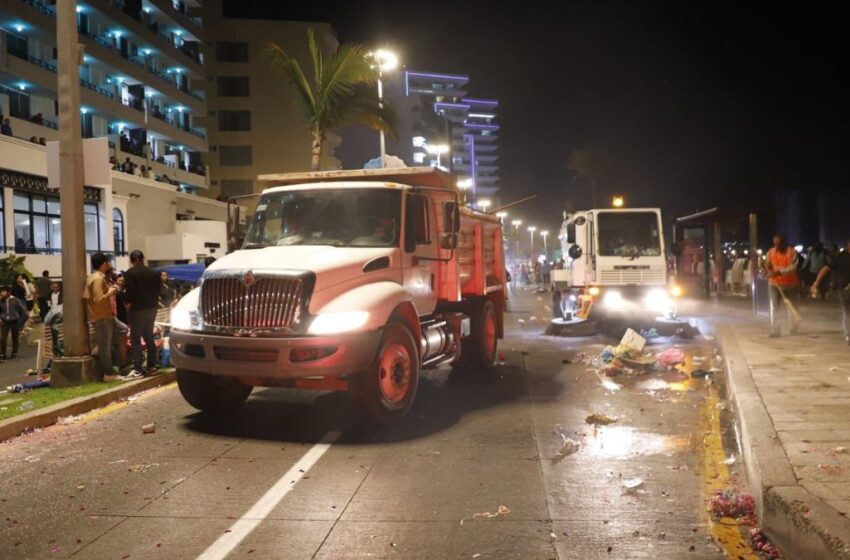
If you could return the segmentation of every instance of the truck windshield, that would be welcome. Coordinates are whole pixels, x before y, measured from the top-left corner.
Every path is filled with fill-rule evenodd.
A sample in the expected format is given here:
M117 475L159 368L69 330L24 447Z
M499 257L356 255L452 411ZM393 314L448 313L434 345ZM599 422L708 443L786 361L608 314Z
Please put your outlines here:
M599 246L599 255L604 256L620 256L624 257L661 256L661 248L658 217L656 213L650 212L600 212L597 218Z
M276 192L263 195L259 201L243 248L296 245L328 245L340 247L389 247L398 245L400 225L401 191L385 189L343 188Z

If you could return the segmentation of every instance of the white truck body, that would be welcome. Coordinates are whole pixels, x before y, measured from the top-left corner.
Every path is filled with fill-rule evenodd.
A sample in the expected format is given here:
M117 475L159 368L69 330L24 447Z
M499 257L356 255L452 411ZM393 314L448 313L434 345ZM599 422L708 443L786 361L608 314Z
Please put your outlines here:
M612 208L582 211L566 216L559 235L564 253L569 256L565 269L553 271L553 282L556 289L562 290L572 303L571 310L575 316L586 318L593 308L610 313L646 313L666 316L676 314L669 288L661 212L659 208Z

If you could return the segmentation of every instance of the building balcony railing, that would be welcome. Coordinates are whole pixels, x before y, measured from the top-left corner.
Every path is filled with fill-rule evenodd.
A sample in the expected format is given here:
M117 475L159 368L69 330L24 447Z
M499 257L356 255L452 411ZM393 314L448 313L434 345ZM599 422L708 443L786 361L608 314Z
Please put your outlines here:
M114 99L115 97L114 93L102 87L92 83L80 77L80 84L84 87L101 95L110 99Z
M45 15L50 17L55 18L55 12L48 6L37 0L21 0L26 4L36 9Z

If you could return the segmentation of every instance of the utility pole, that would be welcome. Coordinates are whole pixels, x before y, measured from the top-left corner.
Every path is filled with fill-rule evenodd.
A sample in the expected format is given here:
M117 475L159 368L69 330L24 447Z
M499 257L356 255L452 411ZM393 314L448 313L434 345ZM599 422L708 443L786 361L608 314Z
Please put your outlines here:
M81 135L79 65L82 53L78 40L76 24L76 0L58 0L56 24L57 30L59 120L59 169L62 246L61 260L64 302L63 306L64 356L54 361L51 385L58 386L77 385L95 380L90 351L86 311L82 297L87 274L84 226L84 180L83 144Z

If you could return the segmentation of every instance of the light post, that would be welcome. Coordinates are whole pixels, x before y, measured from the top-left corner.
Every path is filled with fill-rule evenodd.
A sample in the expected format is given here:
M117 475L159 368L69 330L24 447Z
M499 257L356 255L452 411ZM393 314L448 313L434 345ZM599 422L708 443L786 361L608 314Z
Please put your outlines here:
M376 63L378 71L377 89L378 93L379 107L383 110L383 88L382 83L383 73L394 69L398 64L398 57L393 53L386 50L379 50L371 53ZM380 147L381 167L386 168L386 157L385 134L383 129L379 129Z
M485 213L491 204L491 201L488 199L480 199L477 204L481 211Z
M621 208L624 206L625 200L624 202L624 197L621 195L615 195L612 200L612 206L615 208Z
M519 236L518 231L519 227L522 223L522 221L517 219L511 222L515 229L515 250L514 259L515 261L519 259Z
M449 152L449 146L445 144L440 144L438 145L430 145L426 146L426 151L430 154L437 156L437 167L441 169L441 155Z
M526 229L529 231L530 235L530 255L532 261L533 259L533 246L534 232L538 229L534 226L530 226Z
M548 234L549 234L548 230L544 230L540 232L540 234L543 238L544 248L544 254L546 258L547 262L548 260L547 239Z
M508 214L504 211L499 211L501 212L497 212L496 215L500 220L500 222L504 223L504 221Z
M64 299L64 355L54 361L52 385L61 387L94 381L86 320L86 311L82 297L86 279L86 260L84 228L84 174L83 145L80 123L79 65L82 58L82 49L78 42L75 0L60 0L57 4L57 25L59 132L59 168L62 247L61 258ZM102 372L107 376L113 372Z

